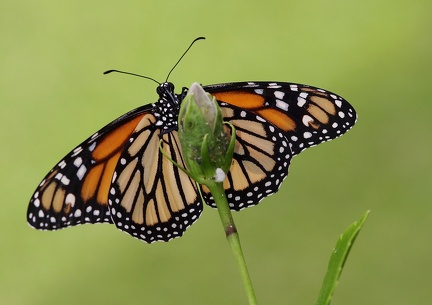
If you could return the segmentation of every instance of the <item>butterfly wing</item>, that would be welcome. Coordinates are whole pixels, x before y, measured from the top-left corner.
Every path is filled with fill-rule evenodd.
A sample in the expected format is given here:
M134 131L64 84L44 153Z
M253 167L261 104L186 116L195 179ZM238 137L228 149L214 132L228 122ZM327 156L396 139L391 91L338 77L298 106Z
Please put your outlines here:
M165 154L180 165L185 166L176 130L164 131L156 115L161 115L149 105L135 109L109 124L72 151L49 172L33 195L29 205L27 218L30 225L38 229L52 230L84 223L110 222L135 237L150 243L159 240L166 241L180 236L202 213L202 205L196 183L169 161L158 149L162 146ZM339 136L352 127L356 120L355 111L344 99L328 91L304 85L284 83L247 82L205 86L205 90L213 94L219 101L224 118L236 127L236 140L233 162L224 184L231 210L239 210L256 204L265 197L277 191L288 172L290 159L304 149ZM207 188L201 187L203 197L210 206L216 206Z
M85 223L91 223L112 222L108 206L108 193L114 171L125 144L136 127L143 117L150 115L151 106L147 105L136 109L120 117L106 126L86 140L67 155L47 174L34 193L28 206L27 217L28 223L36 229L53 230Z
M236 137L233 159L230 169L224 182L224 187L230 208L237 211L249 206L255 205L265 197L275 192L279 189L280 185L288 173L288 169L292 155L288 142L282 132L256 114L222 102L220 106L224 120L229 122L235 127ZM202 194L207 204L215 208L216 206L207 187L202 186ZM231 129L227 127L227 133Z
M310 86L290 83L244 82L204 86L204 89L216 97L220 104L224 120L231 122L236 128L236 143L232 164L224 184L231 210L240 210L246 207L258 204L263 198L277 191L287 174L291 157L307 148L338 137L347 131L355 124L357 116L352 106L340 96L324 90ZM206 201L210 206L215 207L214 201L207 188L203 187L203 195Z
M163 147L165 154L180 165L185 167L185 163L181 153L180 145L177 131L165 132L161 133L161 127L156 125L157 119L153 114L144 118L135 129L128 142L115 170L108 200L113 221L119 229L137 238L149 243L160 240L165 241L181 236L186 229L197 220L202 211L202 204L196 183L184 173L160 152L160 145Z
M334 139L345 133L355 124L357 117L355 110L348 102L341 97L331 92L311 86L292 83L274 82L243 82L239 83L233 83L205 86L204 89L215 96L217 100L233 105L256 114L279 129L286 137L294 156L307 148Z

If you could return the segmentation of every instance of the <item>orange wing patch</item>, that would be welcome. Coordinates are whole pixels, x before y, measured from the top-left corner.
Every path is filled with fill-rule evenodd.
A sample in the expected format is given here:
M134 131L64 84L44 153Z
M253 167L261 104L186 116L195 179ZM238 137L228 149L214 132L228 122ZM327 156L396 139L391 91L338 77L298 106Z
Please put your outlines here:
M131 135L145 114L142 114L122 125L106 135L98 144L92 154L92 156L98 164L90 169L84 180L81 192L82 199L85 201L95 198L98 203L102 205L108 205L108 194L110 187L113 174L121 154L122 148L129 139Z
M290 131L294 131L296 128L296 124L294 120L292 119L286 114L282 112L275 109L269 108L265 109L263 109L256 111L256 113L279 128L280 129L286 132Z
M295 121L286 114L276 109L269 108L265 108L265 98L258 94L241 91L228 91L224 92L211 93L216 97L217 100L222 101L234 106L251 111L258 115L259 115L276 126L280 129L286 132L290 131L294 131L296 129L296 125Z
M92 157L97 161L104 159L108 157L114 152L119 150L129 138L132 133L138 124L145 114L137 117L129 121L123 125L115 129L106 135L101 142L99 142L95 149L92 153Z
M257 94L241 91L228 91L224 92L220 92L211 94L216 97L216 99L241 108L249 109L249 110L262 107L264 106L265 100L263 96Z

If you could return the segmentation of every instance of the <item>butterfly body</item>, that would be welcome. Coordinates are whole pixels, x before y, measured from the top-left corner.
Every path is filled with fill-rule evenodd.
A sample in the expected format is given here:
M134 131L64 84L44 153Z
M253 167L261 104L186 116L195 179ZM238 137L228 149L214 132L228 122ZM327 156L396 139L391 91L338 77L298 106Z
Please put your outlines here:
M142 106L123 115L100 130L63 158L48 174L32 196L28 209L27 220L32 227L45 230L53 230L85 223L113 223L120 229L145 242L166 241L179 236L200 217L203 207L200 192L206 204L215 207L213 199L207 188L198 185L168 160L160 151L160 145L165 154L184 167L185 161L181 151L177 129L179 107L188 90L184 88L180 94L175 94L173 83L165 82L157 87L159 98L156 103ZM231 210L238 210L255 205L267 196L277 191L287 175L291 158L307 148L340 136L353 126L357 117L355 111L345 100L333 93L310 86L290 83L262 82L243 82L204 86L204 90L216 97L225 120L234 125L236 132L236 143L232 165L224 182L224 186Z

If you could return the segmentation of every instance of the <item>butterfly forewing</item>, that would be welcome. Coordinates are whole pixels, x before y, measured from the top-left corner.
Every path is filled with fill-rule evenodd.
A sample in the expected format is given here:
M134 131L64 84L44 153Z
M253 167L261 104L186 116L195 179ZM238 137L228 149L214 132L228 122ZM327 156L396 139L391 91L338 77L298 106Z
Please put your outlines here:
M148 108L144 106L126 114L109 124L89 138L71 152L64 158L50 171L37 188L30 201L27 214L28 223L33 227L39 229L53 230L84 223L112 222L108 207L108 192L115 167L125 144L141 118L146 115Z
M118 228L137 238L150 243L158 240L167 241L173 238L181 236L190 225L197 220L203 210L196 183L191 179L161 153L159 146L163 147L165 154L184 168L185 164L181 153L177 130L161 134L161 129L156 124L156 118L151 114L142 120L132 135L125 149L115 170L112 186L109 196L110 211L114 222Z
M230 83L217 85L205 86L205 90L211 93L220 101L236 106L254 113L277 128L285 135L294 155L298 154L304 149L338 137L347 131L355 124L357 116L352 106L340 96L328 91L310 86L292 83L274 82L244 82L240 83Z

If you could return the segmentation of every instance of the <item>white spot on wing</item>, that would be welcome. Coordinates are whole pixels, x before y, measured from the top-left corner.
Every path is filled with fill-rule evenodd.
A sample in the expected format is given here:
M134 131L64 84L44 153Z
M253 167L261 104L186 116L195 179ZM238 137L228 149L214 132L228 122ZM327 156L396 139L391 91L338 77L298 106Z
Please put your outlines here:
M93 142L91 146L89 147L89 151L93 151L94 150L96 146L96 142Z
M63 160L59 162L58 166L62 169L66 166L66 162Z
M87 168L83 165L81 165L77 172L77 176L79 180L82 180L87 170Z
M268 122L266 120L259 116L256 116L256 119L259 121L264 122Z
M306 100L303 98L299 96L297 99L297 104L299 107L303 107L306 103Z
M69 179L65 176L64 175L61 179L61 181L63 184L64 185L69 185L70 181L70 179Z
M281 100L276 100L276 107L277 107L282 110L287 111L288 111L288 109L289 105L285 102Z
M277 99L283 99L285 94L283 91L275 91L274 94Z
M73 163L76 167L80 167L82 163L82 159L83 158L79 157L75 159Z
M261 95L262 93L263 95L263 89L254 89L254 92Z
M39 199L35 199L33 203L35 207L39 207L40 205L40 200Z
M66 196L65 200L65 204L70 205L73 207L75 203L76 198L74 194L70 193Z
M73 150L73 155L71 156L75 156L81 152L83 151L81 150L83 150L81 146L78 147Z
M306 126L310 126L310 123L314 121L312 117L308 115L304 115L302 119L303 124Z
M269 83L267 87L268 88L275 88L273 89L281 88L281 86L276 83Z

